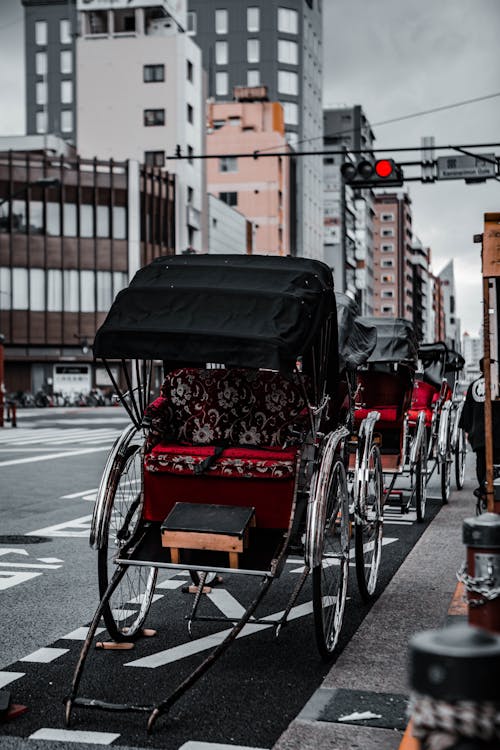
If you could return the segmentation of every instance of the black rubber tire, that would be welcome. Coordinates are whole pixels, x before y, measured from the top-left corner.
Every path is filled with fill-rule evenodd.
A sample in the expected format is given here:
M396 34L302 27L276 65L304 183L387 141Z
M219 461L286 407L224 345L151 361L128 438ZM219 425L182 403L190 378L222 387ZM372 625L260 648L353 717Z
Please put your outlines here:
M98 552L98 580L100 597L103 597L115 568L113 560L116 554L125 543L136 534L141 523L142 505L142 454L140 445L132 444L127 447L124 455L117 455L108 480L110 485L105 513L105 527L102 544ZM110 637L117 642L133 640L139 634L150 607L156 584L157 569L139 566L127 566L126 572L103 610L103 618Z
M420 451L417 463L415 467L415 495L416 517L418 522L421 523L425 520L425 514L427 494L427 483L426 479L427 463L427 455L428 451L427 446L427 438L424 432L423 442Z
M466 447L466 439L464 429L459 429L458 434L457 443L455 447L454 457L455 473L455 482L457 490L462 490L464 485L465 477Z
M322 658L326 660L331 659L337 645L342 625L346 600L348 580L350 535L349 528L349 505L346 472L342 460L336 458L330 473L325 525L321 545L322 563L314 567L312 571L313 606L315 633L318 650ZM337 561L332 564L332 558Z
M373 598L376 588L381 557L383 532L383 480L381 460L379 447L374 444L370 449L368 472L369 477L367 490L366 511L366 516L361 522L357 521L355 525L355 552L356 574L358 586L362 599L366 602Z
M451 475L451 460L447 458L441 463L440 470L440 476L441 498L443 505L448 504L449 500L450 493Z

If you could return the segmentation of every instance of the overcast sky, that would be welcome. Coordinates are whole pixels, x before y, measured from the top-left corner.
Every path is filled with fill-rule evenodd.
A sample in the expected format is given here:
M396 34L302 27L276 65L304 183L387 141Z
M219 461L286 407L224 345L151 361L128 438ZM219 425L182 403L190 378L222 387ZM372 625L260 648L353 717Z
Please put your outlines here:
M500 92L500 0L324 0L324 106L361 104L374 129L377 147L419 146L421 136L434 135L437 145L451 144L500 143L500 96L483 101L386 125L375 125L386 120ZM414 230L424 245L431 246L433 271L438 273L451 258L455 260L458 312L462 320L462 330L477 336L481 320L480 246L472 244L472 236L483 230L483 213L493 211L500 212L500 183L492 180L480 185L468 185L457 180L426 185L408 183L413 205ZM0 0L0 135L23 133L25 128L24 104L23 11L21 0ZM486 150L500 154L500 146ZM404 159L418 158L416 153Z

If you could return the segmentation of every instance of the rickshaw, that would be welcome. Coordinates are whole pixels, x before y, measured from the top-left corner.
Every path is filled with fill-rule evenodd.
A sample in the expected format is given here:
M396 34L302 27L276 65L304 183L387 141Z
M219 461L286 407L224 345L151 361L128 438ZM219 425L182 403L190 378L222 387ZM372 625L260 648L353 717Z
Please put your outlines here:
M410 424L409 414L417 364L418 341L412 322L402 318L369 318L360 319L366 324L375 326L377 333L377 343L365 367L358 370L355 403L355 421L359 424L369 416L370 411L379 412L374 427L374 442L378 443L384 479L384 502L396 494L401 498L401 512L407 512L414 507L418 521L424 521L426 502L427 442L425 426L425 414L422 410L416 414L416 419ZM404 493L402 487L394 488L398 479L405 482Z
M447 503L449 499L451 479L451 465L455 458L455 476L457 489L462 489L464 480L466 447L464 433L459 427L459 418L463 404L457 390L456 374L463 368L464 361L460 354L452 350L443 342L420 344L418 355L422 368L421 376L415 381L410 412L410 423L414 424L418 414L424 411L428 446L428 463L430 467L427 474L427 484L437 470L440 477L440 489L442 502Z
M90 542L97 551L100 600L81 651L66 706L66 724L75 708L98 708L111 711L135 711L148 714L147 731L199 679L247 625L271 624L278 636L311 572L314 627L319 654L326 659L332 656L339 637L346 600L350 545L349 495L346 471L349 429L340 400L336 308L331 269L319 261L289 257L222 255L160 257L138 271L127 288L119 293L95 338L94 356L101 360L132 422L115 443L106 462L93 513ZM222 620L230 626L212 652L165 698L148 706L117 703L108 697L92 698L79 696L81 677L101 616L114 643L132 642L146 633L144 624L153 599L158 571L189 571L198 583L187 623ZM200 615L208 575L221 574L225 579L243 575L259 583L255 594L239 619ZM256 611L274 580L279 577L289 552L301 550L305 565L288 603L279 617L259 617ZM160 395L152 401L151 390L154 367L162 363L164 379Z
M351 501L351 517L354 523L354 541L356 576L362 600L367 601L375 594L381 558L383 531L383 479L380 447L374 439L375 425L380 416L378 411L367 411L363 419L355 419L355 398L359 368L365 367L377 344L377 327L360 318L357 302L347 295L336 293L339 336L339 373L340 387L347 396L345 400L350 437L349 442L349 468L348 477Z

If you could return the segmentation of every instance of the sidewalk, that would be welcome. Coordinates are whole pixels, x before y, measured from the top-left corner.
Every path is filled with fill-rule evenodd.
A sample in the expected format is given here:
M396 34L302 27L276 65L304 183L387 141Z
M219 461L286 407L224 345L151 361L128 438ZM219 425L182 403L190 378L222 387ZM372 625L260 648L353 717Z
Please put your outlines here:
M409 690L407 680L408 641L415 632L442 627L447 623L447 613L457 585L456 573L465 559L465 548L462 542L462 520L475 514L475 499L472 494L473 484L469 481L461 492L452 492L449 504L443 507L417 543L371 610L316 692L278 740L272 750L390 750L398 750L408 721L405 712ZM339 717L368 710L383 718L364 721L364 726L337 721Z

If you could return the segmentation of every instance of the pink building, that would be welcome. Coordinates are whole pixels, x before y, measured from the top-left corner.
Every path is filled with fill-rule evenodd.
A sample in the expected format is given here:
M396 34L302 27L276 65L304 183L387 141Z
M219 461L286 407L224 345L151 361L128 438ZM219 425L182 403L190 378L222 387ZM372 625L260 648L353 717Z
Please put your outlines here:
M293 253L294 249L290 231L294 200L294 190L290 190L290 156L275 156L256 159L252 157L241 157L236 154L275 151L286 153L291 152L285 137L283 109L280 103L267 101L266 87L243 88L238 86L235 90L235 102L208 102L208 115L207 155L217 154L221 157L207 160L207 188L209 192L235 208L252 222L254 230L253 253L284 255Z

